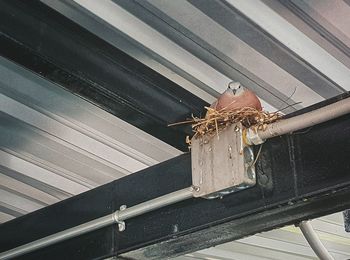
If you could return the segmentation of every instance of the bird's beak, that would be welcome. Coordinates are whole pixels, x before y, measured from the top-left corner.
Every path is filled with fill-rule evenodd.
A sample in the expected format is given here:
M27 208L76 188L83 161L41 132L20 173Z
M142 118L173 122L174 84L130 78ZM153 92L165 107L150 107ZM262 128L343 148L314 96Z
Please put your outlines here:
M237 90L236 89L232 89L234 95L235 95Z

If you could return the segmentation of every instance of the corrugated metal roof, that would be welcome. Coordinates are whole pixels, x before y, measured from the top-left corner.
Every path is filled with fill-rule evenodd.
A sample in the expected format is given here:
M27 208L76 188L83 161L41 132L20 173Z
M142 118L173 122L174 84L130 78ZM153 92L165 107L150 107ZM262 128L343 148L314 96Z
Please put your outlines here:
M46 1L42 1L111 44L125 52L204 100L211 103L232 79L240 82L257 93L263 101L266 109L275 110L290 105L286 113L293 111L350 90L350 50L350 10L349 1L311 1L293 0L287 1L255 0L236 1L156 0L146 1L76 0ZM102 184L178 155L180 151L42 78L5 59L0 58L0 115L1 119L0 158L0 222L4 222ZM177 259L314 259L314 255L297 229L286 227L184 256ZM343 231L341 214L335 214L312 222L321 237L336 259L344 259L350 256L350 236Z
M178 150L166 144L67 91L5 59L0 58L0 115L2 124L0 126L1 136L0 165L0 210L15 217L24 214L106 183L126 175L140 170L180 154ZM9 216L4 216L4 220L8 220Z
M252 89L263 99L273 107L278 108L297 102L302 102L301 106L308 106L325 98L329 98L349 89L346 83L349 77L348 56L343 53L335 57L319 45L320 38L313 40L309 38L310 31L316 33L310 26L307 35L264 3L259 1L236 1L232 3L224 1L112 1L77 1L73 4L69 2L48 3L67 15L72 19L91 31L164 75L178 74L172 79L182 86L208 101L213 100L208 94L215 96L226 88L228 81L236 80ZM267 1L271 6L281 5L278 1ZM292 11L283 6L284 13ZM254 9L259 10L258 15L254 14ZM298 21L302 19L298 17L293 18ZM325 64L330 65L326 69Z

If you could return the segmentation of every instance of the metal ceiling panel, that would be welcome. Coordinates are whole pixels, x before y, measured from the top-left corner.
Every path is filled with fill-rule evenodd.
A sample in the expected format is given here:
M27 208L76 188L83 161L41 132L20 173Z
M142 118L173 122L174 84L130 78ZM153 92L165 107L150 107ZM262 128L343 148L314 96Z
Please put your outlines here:
M319 72L318 68L311 66L299 55L292 51L286 51L286 47L277 39L271 38L270 33L263 33L249 20L244 17L238 12L219 1L212 1L206 4L196 1L149 1L104 1L97 4L93 1L76 1L92 13L95 19L95 24L103 21L114 28L114 34L122 34L130 41L147 50L146 54L171 69L174 67L182 69L201 82L206 84L200 88L215 90L214 94L223 90L230 79L240 80L244 84L254 89L262 98L273 106L279 108L283 107L283 103L302 102L302 106L306 106L340 93L345 90L330 81L328 77ZM94 33L101 34L92 24L92 20L88 22L72 14L78 7L63 1L62 5L50 4L57 9L67 13L70 18L80 23ZM201 68L200 71L206 71L205 75L196 72L197 68ZM200 60L205 61L210 67L201 65ZM274 73L265 73L268 66ZM121 15L106 15L113 12ZM345 77L347 71L343 69ZM114 40L113 44L118 45ZM181 65L181 61L186 63ZM211 83L215 79L215 84Z
M51 9L42 3L38 2L29 3L28 1L15 0L8 2L0 2L0 28L2 32L0 36L1 48L1 55L37 73L116 116L121 119L183 151L187 151L187 146L183 141L187 135L191 134L191 128L182 126L167 128L167 124L181 120L194 114L199 115L207 103L123 52Z
M52 83L4 58L0 58L0 117L1 121L0 128L1 137L0 142L1 182L0 186L2 206L11 205L17 209L20 214L29 212L121 177L180 154L178 150L158 140Z

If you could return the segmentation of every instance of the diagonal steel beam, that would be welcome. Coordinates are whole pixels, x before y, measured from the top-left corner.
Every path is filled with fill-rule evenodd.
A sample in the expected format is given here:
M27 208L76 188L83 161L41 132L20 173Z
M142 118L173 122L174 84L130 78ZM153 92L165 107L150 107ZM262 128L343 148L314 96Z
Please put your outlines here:
M183 151L187 151L187 145L181 141L192 131L189 127L167 127L167 124L175 122L191 116L191 112L199 116L207 103L160 74L76 24L39 1L31 1L15 0L13 1L0 1L0 55L21 65L60 85L64 88L89 101L129 123Z

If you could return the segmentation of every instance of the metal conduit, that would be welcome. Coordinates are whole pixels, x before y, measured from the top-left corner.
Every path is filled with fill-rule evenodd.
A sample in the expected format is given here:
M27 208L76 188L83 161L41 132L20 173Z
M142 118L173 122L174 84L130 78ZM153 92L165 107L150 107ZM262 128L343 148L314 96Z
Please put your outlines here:
M330 253L326 249L314 230L310 222L311 221L301 221L303 222L299 223L299 227L301 230L305 238L308 242L310 246L319 258L319 259L324 260L334 260L334 259Z
M350 113L350 97L334 103L301 115L297 116L270 124L265 131L259 130L257 133L253 130L248 130L245 137L248 144L261 144L267 139L277 136L293 132L302 129L313 126L344 115Z
M193 188L186 188L165 195L122 210L118 210L108 215L96 219L82 224L45 237L23 245L7 251L0 253L0 259L8 259L22 255L48 246L89 232L95 230L102 228L109 225L115 224L128 219L138 216L157 209L178 202L191 198L193 193Z
M163 207L173 204L177 202L185 200L191 198L193 195L193 188L191 187L187 188L167 194L163 196L144 202L132 207L121 210L115 212L116 214L116 222L126 220L146 213L157 209Z
M65 240L69 239L94 230L99 229L108 225L115 223L113 214L111 214L106 216L87 222L69 229L64 230L62 231L48 236L34 241L4 252L0 254L0 259L8 259L12 258L17 257L24 254L59 242Z

